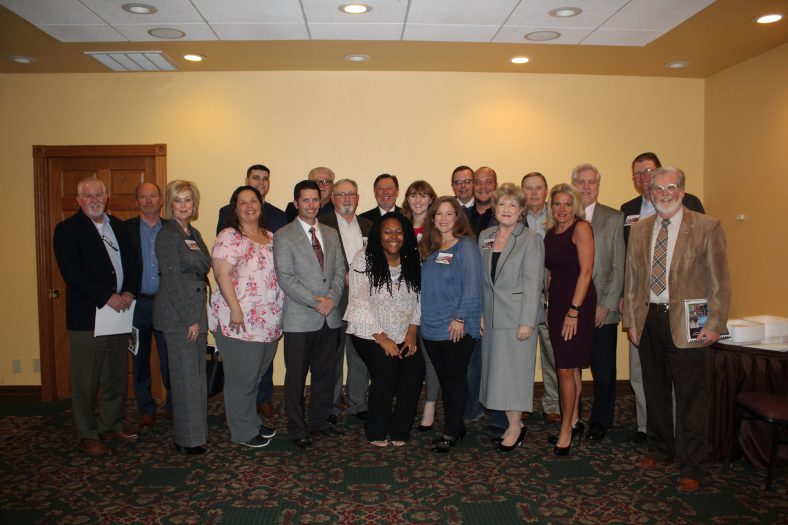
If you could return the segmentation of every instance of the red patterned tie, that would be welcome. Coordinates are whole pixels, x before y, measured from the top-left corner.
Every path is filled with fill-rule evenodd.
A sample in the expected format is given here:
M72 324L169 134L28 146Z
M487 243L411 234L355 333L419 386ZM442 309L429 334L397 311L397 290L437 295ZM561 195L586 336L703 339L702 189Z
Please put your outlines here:
M311 242L313 250L322 269L323 269L324 265L324 254L318 238L316 237L315 227L310 227L309 231L311 235Z
M667 257L668 235L668 226L670 223L669 219L663 219L661 227L657 237L653 256L651 278L651 291L658 296L663 293L666 288L666 267Z

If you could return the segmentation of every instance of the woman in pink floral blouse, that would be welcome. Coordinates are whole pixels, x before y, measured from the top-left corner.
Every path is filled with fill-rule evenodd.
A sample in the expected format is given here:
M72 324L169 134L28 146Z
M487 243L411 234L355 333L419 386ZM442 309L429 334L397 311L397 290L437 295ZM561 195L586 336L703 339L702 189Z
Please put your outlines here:
M225 408L232 441L251 448L261 448L269 444L276 431L263 425L256 409L256 394L261 377L273 360L281 333L281 320L283 296L275 275L272 248L272 233L265 229L261 195L255 187L243 186L234 191L230 201L229 227L219 233L212 251L212 265L219 290L213 294L209 317L209 325L215 336L218 350L222 356L225 376L224 394Z

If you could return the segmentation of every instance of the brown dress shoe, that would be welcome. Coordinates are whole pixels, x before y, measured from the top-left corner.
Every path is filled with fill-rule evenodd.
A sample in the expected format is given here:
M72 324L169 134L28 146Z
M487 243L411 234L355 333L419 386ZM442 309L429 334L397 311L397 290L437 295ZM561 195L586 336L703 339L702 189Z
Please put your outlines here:
M545 419L550 423L555 423L560 422L562 418L561 417L560 413L545 413Z
M131 441L136 440L138 436L134 433L130 433L122 431L117 431L119 432L114 432L99 434L99 438L103 441L111 440L123 442L127 442Z
M106 456L111 455L112 452L110 448L103 444L99 441L92 439L82 439L79 444L79 449L89 455L96 457Z
M258 411L264 418L271 418L276 415L276 411L271 403L261 403L256 406Z
M679 492L688 493L696 492L700 487L700 481L692 478L684 477L679 477L676 484L676 488Z
M149 428L154 426L155 422L155 415L144 414L140 416L139 425L140 428Z
M643 456L637 460L636 465L639 468L645 470L654 470L659 462L656 458L649 456Z

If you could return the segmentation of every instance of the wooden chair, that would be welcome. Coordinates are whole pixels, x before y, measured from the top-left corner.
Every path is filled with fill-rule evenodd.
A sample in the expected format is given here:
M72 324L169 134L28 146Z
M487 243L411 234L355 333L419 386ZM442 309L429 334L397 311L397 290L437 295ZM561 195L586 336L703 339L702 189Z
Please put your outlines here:
M788 437L782 439L782 435L788 428L788 396L757 392L740 392L736 398L737 410L736 419L734 427L734 437L730 452L729 459L731 463L738 456L740 447L739 442L739 434L741 423L743 419L762 421L773 425L772 444L766 479L766 490L770 492L780 444L788 444Z

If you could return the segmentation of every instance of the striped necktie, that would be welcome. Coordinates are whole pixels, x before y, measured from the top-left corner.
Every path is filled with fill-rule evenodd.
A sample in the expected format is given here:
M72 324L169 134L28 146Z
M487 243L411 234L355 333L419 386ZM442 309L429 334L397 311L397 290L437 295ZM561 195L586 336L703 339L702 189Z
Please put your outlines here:
M316 237L315 227L310 227L309 231L311 235L311 242L313 250L322 270L324 267L324 254L318 238Z

